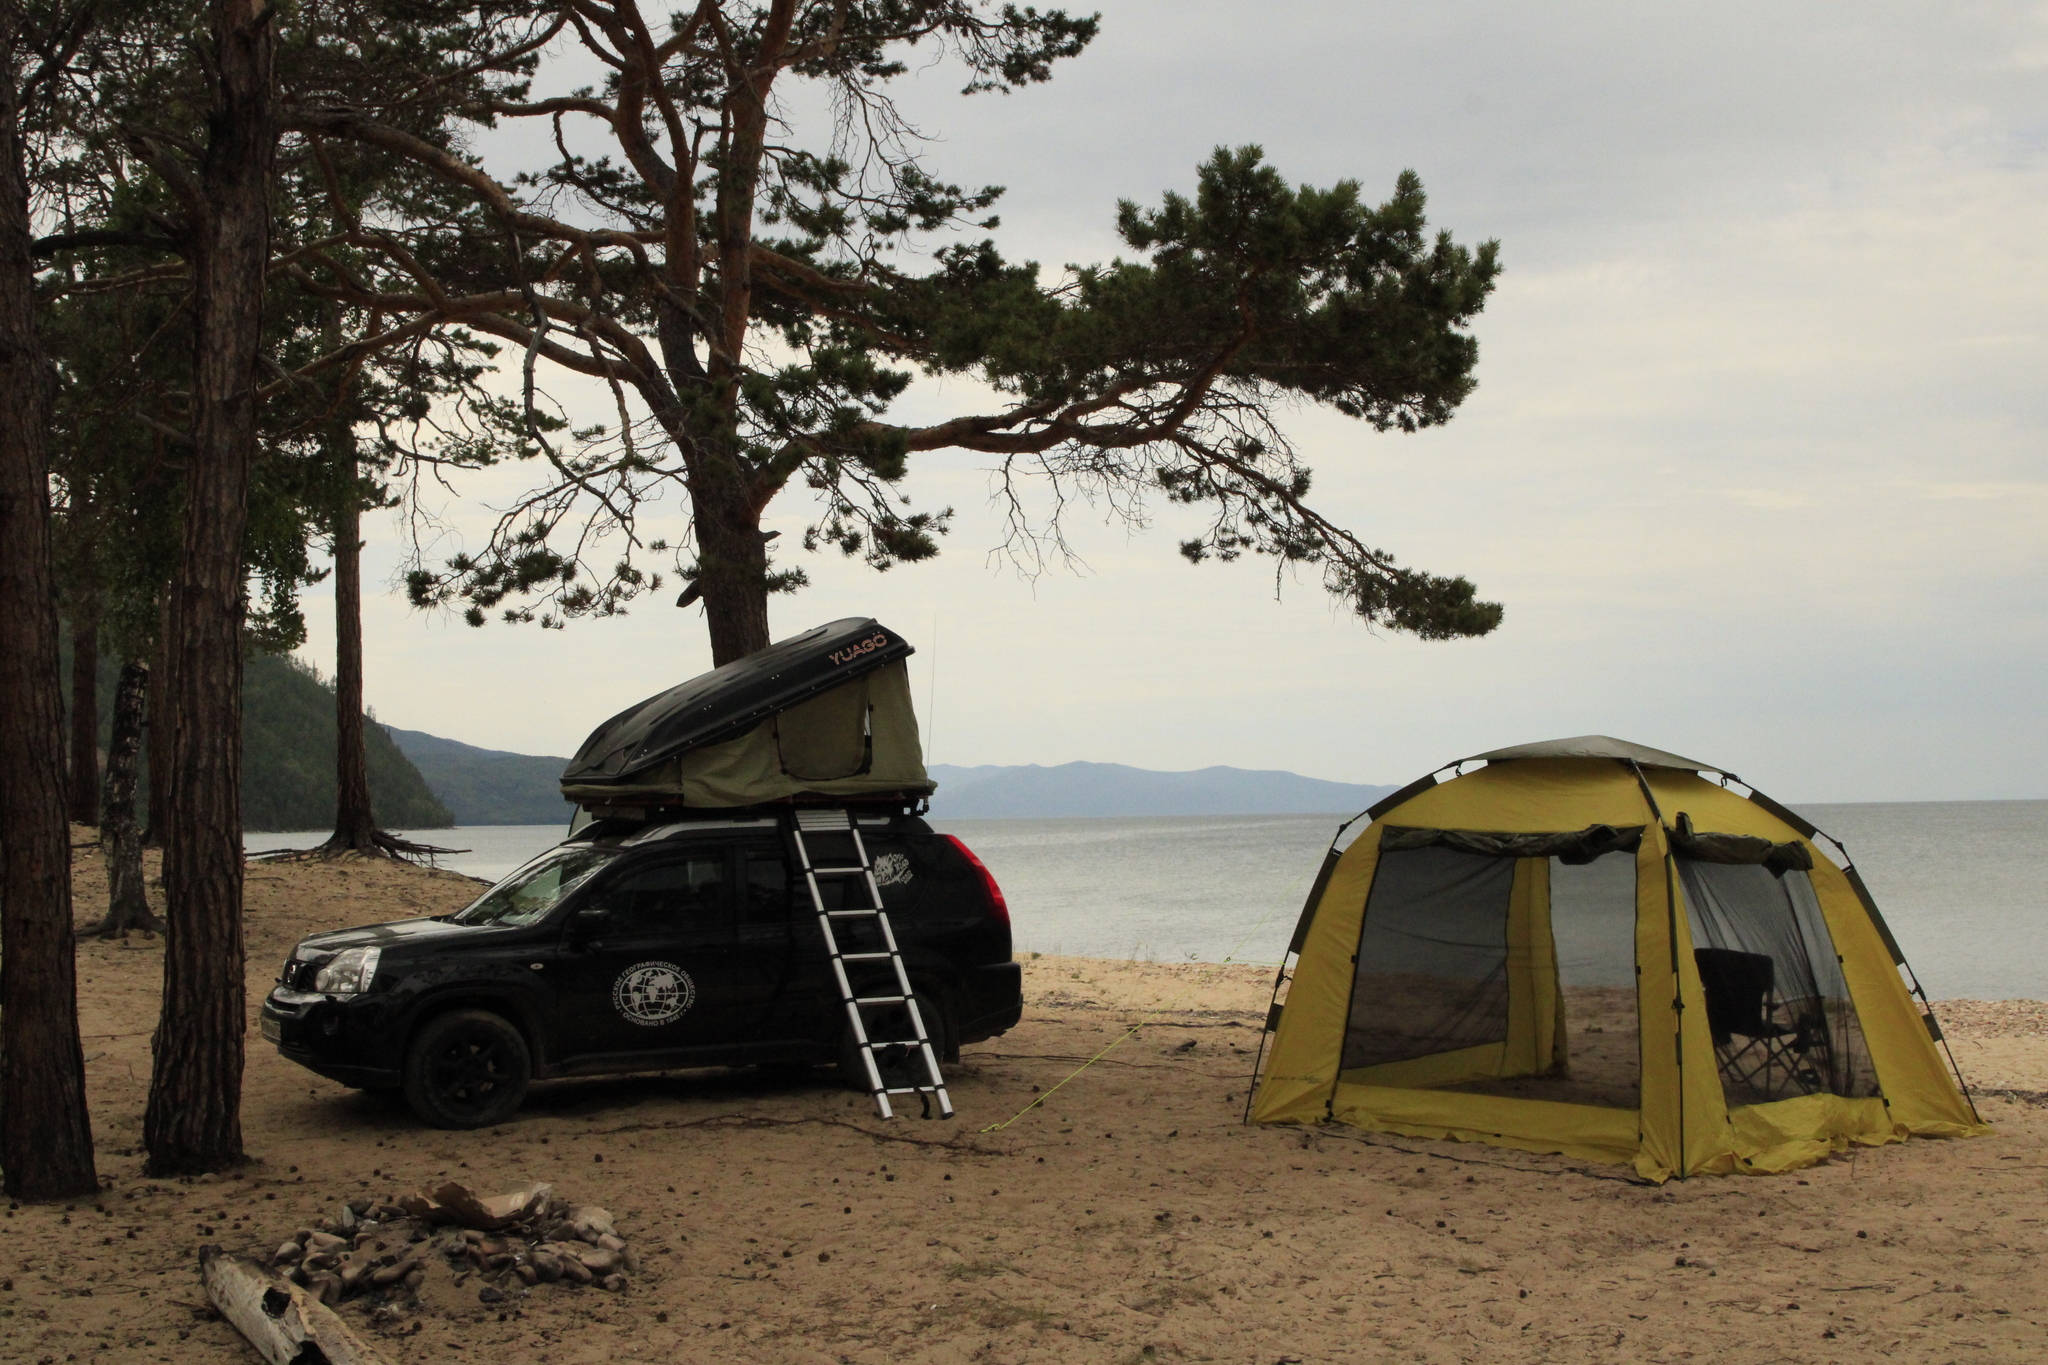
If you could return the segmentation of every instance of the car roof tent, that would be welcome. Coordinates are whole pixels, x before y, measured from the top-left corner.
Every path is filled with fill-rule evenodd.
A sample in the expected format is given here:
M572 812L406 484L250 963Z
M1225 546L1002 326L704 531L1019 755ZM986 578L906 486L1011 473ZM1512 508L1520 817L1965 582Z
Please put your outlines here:
M1645 1178L1797 1170L1845 1149L1917 1136L1969 1136L1986 1130L1937 1046L1940 1033L1901 975L1904 960L1855 868L1822 854L1814 825L1714 766L1601 735L1494 750L1422 778L1372 807L1365 831L1326 858L1290 947L1293 962L1249 1115L1256 1123L1328 1123L1417 1137L1455 1138L1632 1165Z
M847 618L817 627L669 689L612 717L591 733L560 778L565 798L579 803L734 808L806 797L923 797L934 789L923 765L905 661L914 650L907 640L870 618Z

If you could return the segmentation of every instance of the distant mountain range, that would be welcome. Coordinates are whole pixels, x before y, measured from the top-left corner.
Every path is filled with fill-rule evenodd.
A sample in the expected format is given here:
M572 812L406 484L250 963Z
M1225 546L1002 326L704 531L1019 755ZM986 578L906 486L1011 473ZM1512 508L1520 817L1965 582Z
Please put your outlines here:
M1187 772L1162 772L1115 764L1076 762L1055 766L931 765L929 771L939 787L930 812L938 819L1325 813L1355 814L1395 788L1331 782L1273 770L1248 770L1219 766ZM569 810L557 786L567 759L485 749L415 731L383 726L459 825L565 823Z
M1338 813L1350 814L1362 810L1396 787L1331 782L1276 770L1247 770L1220 765L1187 772L1163 772L1115 764L1074 762L1056 766L932 765L927 770L940 785L930 812L939 819Z
M560 757L536 756L486 749L416 731L384 726L389 735L460 825L522 825L567 824L572 810L560 795L559 778L569 759Z

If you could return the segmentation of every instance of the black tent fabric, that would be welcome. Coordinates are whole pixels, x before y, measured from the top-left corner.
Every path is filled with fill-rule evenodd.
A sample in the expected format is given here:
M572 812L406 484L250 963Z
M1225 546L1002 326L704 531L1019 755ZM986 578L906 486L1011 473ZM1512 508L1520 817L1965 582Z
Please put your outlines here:
M807 631L756 654L693 678L610 718L590 735L563 773L563 785L620 781L679 755L740 736L768 717L907 657L915 651L907 641L871 618L845 618Z

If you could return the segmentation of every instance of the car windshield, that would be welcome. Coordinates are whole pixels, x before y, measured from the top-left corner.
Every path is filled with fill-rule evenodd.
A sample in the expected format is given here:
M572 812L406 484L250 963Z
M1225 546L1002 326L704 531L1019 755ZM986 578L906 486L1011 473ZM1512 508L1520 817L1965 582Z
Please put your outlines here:
M545 916L619 854L619 850L582 844L553 848L507 876L469 906L451 917L454 923L469 925L530 925Z

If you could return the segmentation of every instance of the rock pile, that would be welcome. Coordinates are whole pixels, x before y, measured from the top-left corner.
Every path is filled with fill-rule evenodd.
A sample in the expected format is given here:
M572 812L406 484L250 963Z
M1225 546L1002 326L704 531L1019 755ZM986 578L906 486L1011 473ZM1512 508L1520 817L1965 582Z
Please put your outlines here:
M603 1208L557 1201L545 1183L494 1198L481 1198L468 1188L452 1182L434 1189L382 1200L360 1197L349 1201L321 1226L302 1228L272 1252L270 1265L330 1306L370 1293L388 1300L415 1295L433 1270L444 1266L458 1288L476 1282L482 1303L500 1303L542 1283L593 1285L617 1292L641 1269L637 1253L617 1233L611 1214Z

